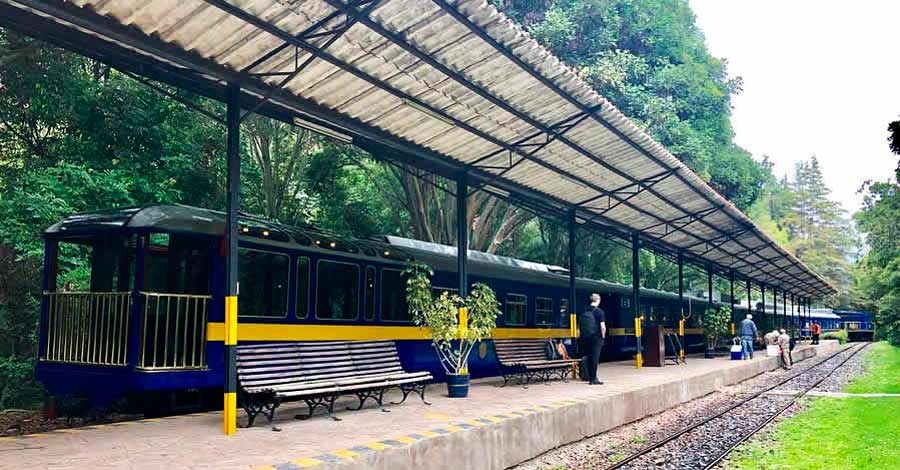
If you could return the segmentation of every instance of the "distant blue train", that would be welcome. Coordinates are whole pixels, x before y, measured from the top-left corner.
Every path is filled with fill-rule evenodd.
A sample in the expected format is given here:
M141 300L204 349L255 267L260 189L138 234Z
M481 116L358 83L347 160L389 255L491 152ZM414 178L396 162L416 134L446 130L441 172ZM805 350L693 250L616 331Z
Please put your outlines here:
M154 205L70 216L46 231L45 285L40 326L40 358L36 374L52 395L83 394L99 405L124 397L171 399L174 394L205 397L218 401L223 382L224 216L219 212L178 205ZM406 370L428 370L438 378L444 375L424 331L411 324L406 304L403 269L413 260L433 266L435 291L455 291L456 252L454 248L391 236L376 239L346 240L310 227L289 227L250 217L240 218L239 263L239 342L357 339L395 339ZM495 338L569 338L568 272L563 268L471 251L469 257L471 282L484 282L495 290L503 308ZM611 340L603 352L606 359L629 357L636 350L630 286L589 279L577 279L577 296L579 303L595 290L601 292L610 327ZM676 329L681 315L676 294L642 288L641 311L648 324ZM77 293L57 274L74 255L90 258L90 288ZM493 348L483 343L473 356L469 371L474 377L498 375ZM696 313L686 320L685 343L689 349L703 349L704 341ZM701 312L707 308L707 300L685 295L684 312ZM742 317L746 307L739 306L735 316Z
M875 324L873 315L867 312L855 311L834 310L829 308L818 308L810 310L810 318L821 326L823 333L841 330L847 330L849 341L869 341L873 340L875 332ZM804 336L809 336L810 321L804 321L802 325L801 334Z

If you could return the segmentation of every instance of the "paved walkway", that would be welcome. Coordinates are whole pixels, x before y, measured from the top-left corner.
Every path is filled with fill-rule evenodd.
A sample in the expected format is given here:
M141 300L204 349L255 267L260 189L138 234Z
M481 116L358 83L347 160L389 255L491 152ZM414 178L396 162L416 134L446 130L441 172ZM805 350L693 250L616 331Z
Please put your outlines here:
M261 423L252 428L239 430L235 436L225 437L221 431L221 413L208 413L105 425L11 438L0 438L0 468L81 469L176 469L187 468L227 470L266 468L291 469L375 459L370 454L402 447L416 447L422 442L473 429L497 427L497 433L505 433L502 423L529 415L536 423L550 423L554 413L565 413L568 420L588 419L589 408L568 408L629 395L632 401L622 406L637 414L651 412L667 400L652 398L664 390L678 390L680 402L732 383L724 377L745 377L771 368L761 354L753 361L690 359L686 365L636 369L631 361L601 364L600 371L604 386L589 386L582 382L535 384L526 389L518 386L498 387L495 380L483 380L473 384L468 399L448 399L444 383L430 386L427 397L434 405L428 407L412 395L404 405L392 407L389 413L382 412L370 402L365 409L355 412L341 412L339 423L321 415L305 421L294 420L294 414L305 411L305 405L285 405L280 408L273 427ZM622 422L633 419L632 414L603 407L603 412ZM351 405L357 400L351 397L341 404ZM536 454L540 449L532 449L520 455ZM695 384L702 382L708 390L699 390ZM462 463L456 468L473 468ZM397 399L390 395L385 402Z

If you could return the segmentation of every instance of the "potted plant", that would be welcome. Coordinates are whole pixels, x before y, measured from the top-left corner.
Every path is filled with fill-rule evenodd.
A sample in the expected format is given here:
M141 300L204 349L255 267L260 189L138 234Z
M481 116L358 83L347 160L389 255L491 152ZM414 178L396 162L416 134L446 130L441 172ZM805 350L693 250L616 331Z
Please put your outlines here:
M463 298L458 295L445 292L435 298L432 292L431 277L433 273L429 267L421 264L414 264L404 271L407 281L406 293L408 306L414 322L418 326L429 330L433 345L447 376L448 396L455 398L467 397L469 380L468 365L469 355L478 342L491 337L500 311L495 294L487 285L480 283L474 284L468 296Z
M717 308L708 308L700 319L701 325L704 329L704 334L707 341L707 347L705 355L706 358L715 358L715 349L720 339L730 334L731 309L726 306L721 306Z

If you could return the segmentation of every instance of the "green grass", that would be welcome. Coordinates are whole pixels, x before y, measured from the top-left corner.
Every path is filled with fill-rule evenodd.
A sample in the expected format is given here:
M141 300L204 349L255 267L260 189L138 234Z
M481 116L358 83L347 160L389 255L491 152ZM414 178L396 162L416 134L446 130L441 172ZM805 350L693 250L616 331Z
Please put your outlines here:
M900 469L900 398L818 398L810 401L808 408L780 424L768 435L736 450L729 468L735 470L778 470L796 469L875 470ZM900 350L880 342L870 347L867 373L853 382L846 391L856 393L900 393Z
M844 391L853 393L900 393L900 348L891 346L887 343L881 342L869 346L867 369L867 373L853 381Z
M896 438L900 433L900 398L820 398L814 400L808 409L793 418L778 425L765 441L746 445L739 449L729 468L735 470L781 470L794 469L875 470L900 469L900 444Z

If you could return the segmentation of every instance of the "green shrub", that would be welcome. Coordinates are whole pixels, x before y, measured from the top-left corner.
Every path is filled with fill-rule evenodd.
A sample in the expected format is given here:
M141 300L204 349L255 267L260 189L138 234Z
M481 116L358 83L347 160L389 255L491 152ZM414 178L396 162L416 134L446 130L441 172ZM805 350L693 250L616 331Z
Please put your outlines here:
M822 335L822 339L826 339L837 340L842 344L846 344L848 341L848 334L846 330L839 330L832 332L827 332Z
M726 306L719 306L721 307L707 309L701 317L700 320L701 325L704 329L704 335L706 336L708 347L715 348L722 338L730 337L730 326L732 317L732 313L730 308Z
M433 270L425 265L418 263L410 266L403 272L407 279L406 293L410 312L416 325L429 330L433 345L438 353L439 359L447 374L468 374L468 358L475 345L482 340L490 338L496 325L496 319L501 313L495 294L486 284L478 283L474 284L468 296L464 298L444 292L438 297L433 296L431 280ZM466 308L467 312L464 323L460 323L460 307Z
M17 408L33 409L39 407L43 401L44 393L42 386L34 380L33 374L34 364L32 360L0 355L0 409Z

